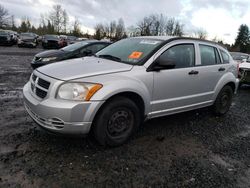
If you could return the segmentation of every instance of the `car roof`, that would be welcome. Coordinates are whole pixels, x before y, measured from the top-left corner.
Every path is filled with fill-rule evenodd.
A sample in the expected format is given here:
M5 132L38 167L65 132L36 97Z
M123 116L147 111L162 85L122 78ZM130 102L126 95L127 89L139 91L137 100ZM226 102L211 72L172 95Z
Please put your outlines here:
M137 37L130 37L133 38L148 39L160 40L165 41L170 39L177 38L176 36L139 36Z
M92 40L85 40L83 41L78 41L81 42L94 43L104 43L111 44L111 42L106 41Z
M139 36L137 37L132 37L130 38L135 38L148 39L161 40L166 42L170 42L176 40L191 40L203 42L209 43L214 45L218 45L222 47L223 48L224 48L226 47L218 43L211 41L203 39L188 37L171 36Z

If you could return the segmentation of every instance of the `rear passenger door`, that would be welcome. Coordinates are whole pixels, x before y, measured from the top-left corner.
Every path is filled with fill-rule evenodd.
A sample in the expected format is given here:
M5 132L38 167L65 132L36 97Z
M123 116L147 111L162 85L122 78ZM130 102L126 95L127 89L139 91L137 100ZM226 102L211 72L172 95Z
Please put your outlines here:
M224 63L221 59L220 54L217 47L216 46L205 44L199 43L197 45L199 56L199 60L197 66L196 64L196 69L199 73L198 78L200 81L197 86L201 89L201 93L203 93L203 96L208 100L212 100L215 90L215 88L218 82L225 73L226 71L226 63Z

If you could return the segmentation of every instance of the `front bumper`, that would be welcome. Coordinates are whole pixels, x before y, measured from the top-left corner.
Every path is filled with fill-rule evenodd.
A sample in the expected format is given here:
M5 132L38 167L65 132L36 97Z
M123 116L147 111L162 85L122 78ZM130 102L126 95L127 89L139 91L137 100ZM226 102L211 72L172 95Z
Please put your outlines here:
M24 41L26 42L22 41L18 43L18 46L27 47L36 47L36 43L34 42L28 42Z
M31 118L44 129L50 132L71 135L83 135L87 134L90 130L94 116L100 106L103 102L102 101L96 102L77 102L71 101L59 100L48 98L40 101L31 94L30 89L30 83L28 83L23 87L24 100L24 104L27 111Z

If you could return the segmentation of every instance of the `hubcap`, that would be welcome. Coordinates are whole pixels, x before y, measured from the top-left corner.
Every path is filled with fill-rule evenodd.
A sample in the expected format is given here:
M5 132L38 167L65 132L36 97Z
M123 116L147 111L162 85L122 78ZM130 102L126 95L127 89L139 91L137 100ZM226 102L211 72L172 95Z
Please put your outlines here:
M229 99L229 97L225 92L223 96L222 94L221 101L221 103L222 107L226 107L228 105Z
M111 115L109 120L108 121L107 130L110 136L114 137L115 136L120 136L124 134L131 128L133 121L133 116L130 110L128 110L122 109L124 110L119 110L115 112Z

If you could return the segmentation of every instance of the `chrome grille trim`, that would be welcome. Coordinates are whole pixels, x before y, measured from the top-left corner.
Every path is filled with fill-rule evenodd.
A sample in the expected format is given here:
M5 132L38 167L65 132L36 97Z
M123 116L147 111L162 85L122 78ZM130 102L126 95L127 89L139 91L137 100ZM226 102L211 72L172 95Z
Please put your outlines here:
M39 77L33 73L30 80L31 84L31 91L38 97L42 99L44 99L47 95L50 85L50 82L47 81Z

